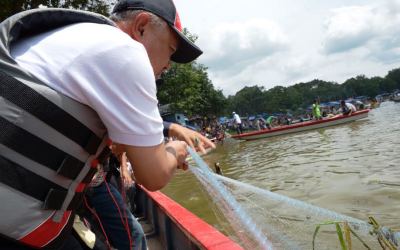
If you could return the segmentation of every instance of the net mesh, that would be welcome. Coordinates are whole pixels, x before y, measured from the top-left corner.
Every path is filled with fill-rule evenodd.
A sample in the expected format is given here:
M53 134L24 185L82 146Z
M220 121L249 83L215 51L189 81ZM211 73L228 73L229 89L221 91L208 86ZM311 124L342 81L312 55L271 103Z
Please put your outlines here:
M347 222L350 228L372 249L381 249L376 237L370 234L372 227L366 222L300 201L221 176L213 174L201 158L191 154L198 167L191 166L191 170L196 176L218 209L217 213L224 216L229 222L230 226L233 230L235 240L246 249L313 249L313 235L319 224L327 224L319 226L319 230L315 240L315 249L341 249L336 226L333 222L338 222L343 230L343 222ZM355 236L351 236L351 244L353 249L366 249L363 245Z

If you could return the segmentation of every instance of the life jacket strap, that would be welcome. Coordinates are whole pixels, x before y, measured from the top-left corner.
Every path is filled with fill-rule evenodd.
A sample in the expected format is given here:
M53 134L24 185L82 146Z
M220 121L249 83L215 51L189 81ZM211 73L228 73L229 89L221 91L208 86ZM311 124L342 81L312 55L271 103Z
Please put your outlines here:
M0 95L9 101L28 112L73 141L75 142L83 148L90 154L95 154L97 149L101 143L102 139L97 136L87 127L74 117L47 99L36 91L20 81L0 70ZM47 118L52 117L52 120Z
M0 116L0 143L36 162L55 171L61 175L70 179L74 179L81 171L85 164L77 159L34 135L19 127L4 118Z

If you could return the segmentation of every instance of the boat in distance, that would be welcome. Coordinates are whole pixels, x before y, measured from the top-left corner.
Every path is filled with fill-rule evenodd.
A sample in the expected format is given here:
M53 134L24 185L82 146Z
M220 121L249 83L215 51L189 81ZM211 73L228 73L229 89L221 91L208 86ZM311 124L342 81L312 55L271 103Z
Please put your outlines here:
M294 124L275 127L269 129L265 129L257 131L253 131L245 133L233 135L232 134L231 138L241 140L252 140L270 137L282 135L310 130L322 128L341 124L357 120L368 117L369 109L353 112L351 115L337 115L333 117L329 118L324 118L321 120L314 120L302 122Z

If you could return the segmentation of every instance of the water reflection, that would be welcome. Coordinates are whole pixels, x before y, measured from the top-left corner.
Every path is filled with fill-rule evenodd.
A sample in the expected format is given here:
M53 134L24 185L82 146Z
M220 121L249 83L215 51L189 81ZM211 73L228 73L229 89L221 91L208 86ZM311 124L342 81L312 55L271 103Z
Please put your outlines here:
M366 221L368 215L373 215L381 224L395 228L400 228L400 126L400 103L386 102L379 108L371 111L368 118L348 124L295 134L246 142L227 142L205 158L206 162L211 166L216 162L220 162L225 176L265 189L308 202ZM222 219L214 204L191 173L186 172L178 174L163 192L211 224L229 234L229 223Z

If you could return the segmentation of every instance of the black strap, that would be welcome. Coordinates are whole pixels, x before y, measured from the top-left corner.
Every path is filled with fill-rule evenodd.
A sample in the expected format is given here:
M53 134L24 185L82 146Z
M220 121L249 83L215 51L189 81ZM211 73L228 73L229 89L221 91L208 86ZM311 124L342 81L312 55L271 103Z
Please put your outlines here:
M0 70L0 95L21 108L25 110L65 136L69 138L78 144L91 154L95 154L96 151L101 142L101 138L97 137L92 131L64 110L59 107L31 88L14 78Z
M57 170L57 172L58 174L68 178L70 179L74 179L77 177L84 166L84 163L71 156L67 156L63 161Z
M67 195L67 190L63 189L50 189L48 193L47 194L42 207L43 209L52 210L60 210ZM67 209L68 210L73 210L78 207L82 201L83 195L83 193L75 193Z
M101 151L97 157L98 162L101 164L105 164L111 154L111 149L107 146L105 147L104 147L102 151Z
M84 163L39 138L32 134L18 127L2 117L0 117L0 143L32 160L41 164L51 169L68 178L74 179L79 173L84 166Z
M64 188L32 172L26 169L14 162L7 159L0 155L0 182L29 196L43 202L43 209L56 210L60 210L67 195L67 189ZM73 210L78 207L82 199L83 193L75 193L73 198L68 206L67 210Z
M63 190L65 193L67 190L60 186L38 175L7 159L0 155L0 182L32 197L36 199L44 202L48 193L50 189L59 190Z
M92 181L93 177L97 171L97 168L93 168L92 166L88 172L88 173L82 181L82 183L88 184L89 183Z

